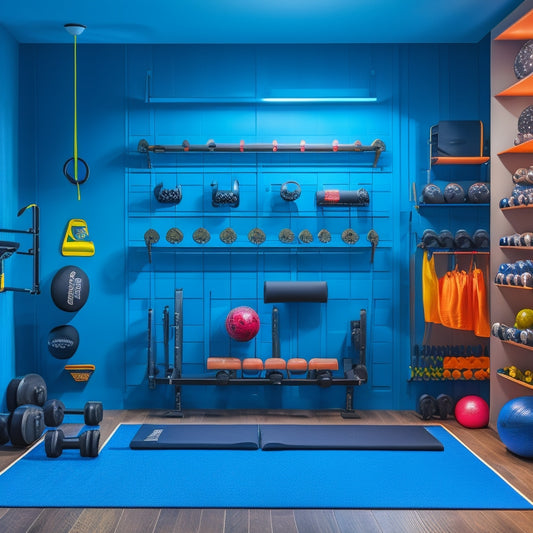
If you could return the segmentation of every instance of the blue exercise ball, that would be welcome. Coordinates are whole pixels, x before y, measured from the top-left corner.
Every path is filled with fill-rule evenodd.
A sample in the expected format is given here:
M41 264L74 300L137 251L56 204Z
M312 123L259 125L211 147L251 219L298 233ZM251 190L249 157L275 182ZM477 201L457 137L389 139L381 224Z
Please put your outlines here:
M526 396L512 399L503 406L499 414L497 422L497 427L500 439L510 452L520 456L529 458L533 458L533 396Z

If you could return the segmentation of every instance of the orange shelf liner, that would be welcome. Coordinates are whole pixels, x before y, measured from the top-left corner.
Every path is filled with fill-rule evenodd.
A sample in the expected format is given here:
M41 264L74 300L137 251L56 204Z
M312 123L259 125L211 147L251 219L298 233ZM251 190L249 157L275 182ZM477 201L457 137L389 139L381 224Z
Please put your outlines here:
M533 9L496 37L495 40L526 40L533 39Z
M533 347L522 343L514 342L514 341L499 339L504 343L509 344L520 347L527 350L533 351Z
M533 96L533 75L528 75L528 76L518 81L509 87L496 94L496 96Z
M498 153L498 155L513 154L533 154L533 140L530 140L512 147L508 149Z
M502 212L503 211L511 211L525 209L532 209L533 205L521 205L505 207L500 208ZM523 248L527 249L529 247L523 246L509 246L509 248Z
M496 283L493 283L498 287L512 289L516 289L529 291L533 290L533 288L531 287L520 286L512 285L508 285Z
M478 165L488 162L490 158L487 156L475 156L471 157L432 157L432 165Z

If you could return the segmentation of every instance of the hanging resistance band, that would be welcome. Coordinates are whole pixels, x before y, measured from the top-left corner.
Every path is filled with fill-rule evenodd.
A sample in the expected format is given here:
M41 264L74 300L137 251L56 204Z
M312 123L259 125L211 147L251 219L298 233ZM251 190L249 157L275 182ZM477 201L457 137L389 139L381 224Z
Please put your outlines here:
M65 29L74 37L74 81L73 83L74 93L73 97L74 101L74 119L73 134L74 140L73 153L73 157L66 161L63 168L63 173L71 183L75 184L77 188L77 198L79 202L80 198L80 185L84 183L89 177L89 168L86 162L78 156L77 99L77 36L81 34L85 30L85 26L78 24L66 24ZM83 170L80 174L79 167L80 162L83 166Z

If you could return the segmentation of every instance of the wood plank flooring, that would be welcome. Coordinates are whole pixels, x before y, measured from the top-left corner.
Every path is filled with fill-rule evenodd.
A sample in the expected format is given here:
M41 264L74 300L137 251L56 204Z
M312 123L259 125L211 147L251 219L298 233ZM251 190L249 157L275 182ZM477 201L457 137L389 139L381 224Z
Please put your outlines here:
M381 510L231 509L150 509L6 508L0 507L0 533L28 533L32 532L75 533L171 533L349 533L353 532L374 533L431 533L480 532L531 533L533 529L533 511ZM226 424L245 423L336 424L342 422L338 411L188 411L184 419L170 419L155 411L140 410L136 411L107 411L101 427L102 439L106 440L118 423L215 423ZM455 436L528 498L533 501L533 461L517 457L508 452L493 429L471 430L464 428L453 419L442 422ZM411 411L363 411L360 419L343 422L351 424L428 424ZM0 448L0 470L10 465L22 452L5 446ZM54 490L54 487L41 487L35 479L36 490Z

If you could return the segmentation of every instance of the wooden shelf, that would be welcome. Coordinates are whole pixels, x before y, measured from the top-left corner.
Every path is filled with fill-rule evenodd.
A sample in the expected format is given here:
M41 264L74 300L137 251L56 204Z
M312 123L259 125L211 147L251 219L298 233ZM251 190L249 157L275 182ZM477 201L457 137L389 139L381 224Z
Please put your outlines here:
M533 390L533 385L524 382L513 378L505 374L499 373L497 373L498 376L504 379L506 379L526 388Z
M527 350L533 351L533 346L526 345L522 343L518 343L510 340L505 340L499 339L504 343L509 344L523 348Z
M500 245L500 249L505 250L516 250L528 252L533 252L533 246L516 246L504 245Z
M503 212L508 211L522 210L527 209L533 209L533 205L527 204L529 205L523 205L504 207L503 207L499 209Z
M477 208L481 207L486 208L490 207L490 204L486 203L468 203L440 203L432 204L420 203L416 205L416 209L420 209L427 210L425 209L446 208Z
M533 290L533 288L529 287L519 286L511 285L507 285L496 283L493 284L499 287L514 289L526 290L528 291Z
M499 156L503 155L512 154L533 154L533 139L525 142L498 153Z
M495 40L526 40L533 39L533 9L496 37Z
M496 94L497 97L506 96L533 96L533 74L532 74L518 81L506 89Z
M490 158L487 156L475 156L471 157L431 157L431 165L480 165L488 162Z

